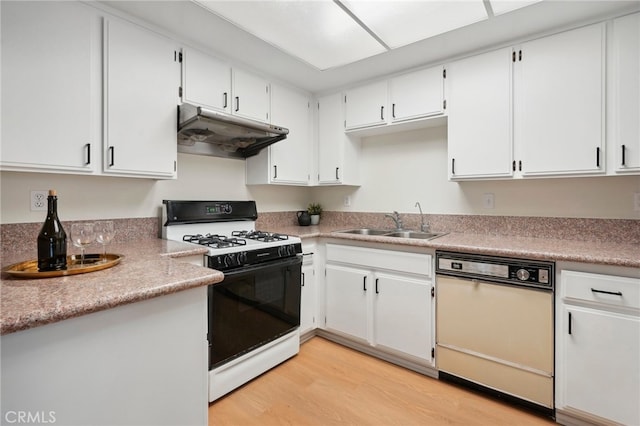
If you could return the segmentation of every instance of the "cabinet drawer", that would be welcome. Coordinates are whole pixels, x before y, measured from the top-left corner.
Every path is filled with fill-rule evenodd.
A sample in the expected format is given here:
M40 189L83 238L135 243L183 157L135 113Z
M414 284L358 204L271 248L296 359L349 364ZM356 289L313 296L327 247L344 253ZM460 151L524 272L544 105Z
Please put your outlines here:
M609 305L640 309L640 281L636 278L631 278L580 272L574 271L562 271L561 276L561 297L566 298L577 299Z
M326 255L328 261L359 265L372 268L392 270L407 273L423 275L430 277L432 273L432 256L428 254L411 253L387 250L371 249L357 247L327 244Z

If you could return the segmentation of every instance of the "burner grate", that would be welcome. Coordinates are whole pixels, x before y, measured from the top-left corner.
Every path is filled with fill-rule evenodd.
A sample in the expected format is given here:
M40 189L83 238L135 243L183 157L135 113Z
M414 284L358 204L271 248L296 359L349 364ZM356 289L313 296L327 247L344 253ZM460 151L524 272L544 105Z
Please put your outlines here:
M183 241L194 243L210 247L211 248L224 248L238 246L243 246L247 244L245 240L241 238L232 237L228 237L223 235L211 234L201 235L203 234L198 234L194 235L183 235Z
M234 236L259 241L266 242L270 242L288 240L288 235L273 233L265 232L257 230L251 231L233 231L232 234Z

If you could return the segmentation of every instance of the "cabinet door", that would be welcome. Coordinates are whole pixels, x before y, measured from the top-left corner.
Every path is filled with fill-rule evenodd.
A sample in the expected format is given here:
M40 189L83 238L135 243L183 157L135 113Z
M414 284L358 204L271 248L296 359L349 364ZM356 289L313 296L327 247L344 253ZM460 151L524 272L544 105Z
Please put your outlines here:
M374 293L373 314L374 328L374 344L384 346L431 362L432 337L431 332L431 286L429 281L410 278L397 275L375 272L373 287Z
M386 122L390 112L385 110L387 104L388 84L386 80L348 90L345 95L345 107L346 129L351 129L383 124Z
M316 316L316 281L313 262L302 266L302 274L301 309L301 314L300 335L316 328L316 324L315 320Z
M99 120L99 19L86 6L72 2L1 2L2 77L2 154L1 169L6 170L22 170L59 171L75 173L90 173L96 171L101 147Z
M613 113L614 139L613 148L615 153L616 163L615 170L620 172L640 170L640 12L614 20L613 25L613 56L614 60L613 71L614 102Z
M391 109L391 121L396 122L411 119L438 115L443 113L443 102L444 98L443 87L443 67L439 66L402 75L391 79L389 83L390 85Z
M213 57L193 49L183 49L182 55L182 101L188 103L213 109L226 112L230 112L231 82L231 69L229 65Z
M180 64L175 60L177 47L172 41L135 25L114 19L105 21L104 29L105 33L104 63L105 69L105 173L162 177L175 177L177 149L176 124L176 107L179 102L178 89L180 78Z
M447 66L448 151L449 161L449 176L453 179L460 178L507 177L512 175L513 144L512 137L512 102L511 89L512 79L511 48L506 48L454 62Z
M312 142L310 118L310 99L297 92L272 84L272 102L271 106L272 114L272 123L283 126L289 129L289 133L286 139L270 146L273 175L273 181L278 182L307 185L310 178L310 157L312 153Z
M562 363L564 367L564 377L559 381L566 406L623 424L635 425L640 424L640 411L637 404L640 399L640 337L640 318L586 308L565 305L562 310L566 324L561 337L565 345Z
M232 113L239 116L264 122L269 122L270 99L269 88L269 82L263 78L238 69L233 69L233 88L232 92L233 96L233 106ZM274 124L286 126L278 123L272 123Z
M515 142L524 175L595 173L604 172L604 131L604 24L598 24L524 43L516 53L514 93L516 105Z
M323 97L318 100L318 184L339 183L343 166L343 147L348 137L344 133L342 95L339 93Z
M364 340L368 340L367 317L367 292L374 291L370 273L366 270L327 264L326 269L325 289L326 303L326 329L336 331Z

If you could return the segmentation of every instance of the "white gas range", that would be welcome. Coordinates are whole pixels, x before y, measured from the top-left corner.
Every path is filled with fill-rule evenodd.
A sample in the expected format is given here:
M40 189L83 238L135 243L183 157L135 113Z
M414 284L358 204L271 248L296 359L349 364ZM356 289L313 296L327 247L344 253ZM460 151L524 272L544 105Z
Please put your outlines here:
M190 201L164 200L162 238L207 246L210 250L204 257L204 266L222 271L225 276L224 281L208 287L209 401L213 401L298 353L299 349L300 300L301 294L301 240L297 237L254 230L258 212L254 201Z

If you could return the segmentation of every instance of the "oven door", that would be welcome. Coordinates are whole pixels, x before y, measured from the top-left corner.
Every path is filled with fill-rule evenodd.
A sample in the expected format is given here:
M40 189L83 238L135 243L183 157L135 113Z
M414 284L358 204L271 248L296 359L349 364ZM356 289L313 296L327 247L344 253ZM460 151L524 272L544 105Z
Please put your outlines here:
M224 273L225 277L222 282L209 286L208 291L209 326L209 366L210 370L284 335L300 326L301 276L302 256L289 258L243 268Z

